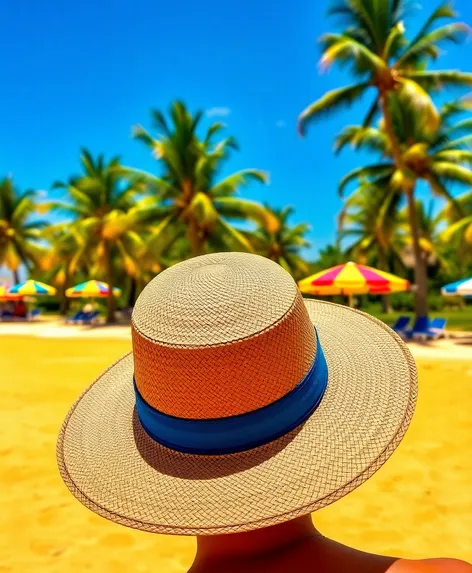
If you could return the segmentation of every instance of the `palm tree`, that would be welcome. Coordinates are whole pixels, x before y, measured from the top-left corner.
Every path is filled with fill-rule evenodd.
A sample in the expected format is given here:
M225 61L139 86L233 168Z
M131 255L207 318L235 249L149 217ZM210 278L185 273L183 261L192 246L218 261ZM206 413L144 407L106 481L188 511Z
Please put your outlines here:
M87 150L82 149L81 158L83 175L71 177L67 183L58 182L53 185L68 190L71 205L60 205L74 214L75 220L69 225L69 231L78 246L75 254L73 268L79 263L84 264L93 275L103 275L110 288L108 299L107 323L115 322L115 299L112 293L113 288L116 284L117 266L133 277L139 273L139 259L144 250L144 244L138 232L141 228L146 212L143 206L138 210L135 201L135 196L143 191L142 182L136 178L130 181L123 177L123 170L118 158L113 158L107 163L101 154L95 160Z
M7 177L0 182L0 266L5 265L13 274L14 283L19 283L18 269L22 263L30 270L31 264L38 264L45 251L40 242L41 236L41 229L46 225L46 221L32 218L37 210L37 205L36 201L37 195L34 191L19 192L15 187L12 179Z
M402 196L394 189L390 189L373 184L367 181L363 181L358 189L346 201L339 218L339 240L354 239L348 245L346 253L351 260L353 259L362 264L367 264L388 272L394 272L396 267L402 268L402 250L404 246L404 242L398 232L402 222L400 207ZM386 314L391 311L391 307L388 295L383 295L382 300L383 309Z
M328 34L322 37L323 54L321 60L321 67L326 70L335 62L341 65L350 65L353 73L360 81L355 84L330 91L307 108L299 117L299 131L303 134L308 122L326 113L351 104L362 97L368 90L374 90L374 98L362 127L368 127L378 112L382 114L385 134L396 171L396 178L407 198L410 224L415 254L415 278L417 286L416 311L419 316L427 314L427 282L425 266L422 261L414 196L415 186L394 123L392 106L407 107L414 110L424 132L436 133L440 125L440 116L429 94L446 86L472 85L472 74L448 70L427 70L427 64L439 55L439 44L446 41L458 42L470 29L464 24L456 22L436 27L437 20L456 17L449 1L440 5L411 40L406 40L404 20L406 0L343 0L333 7L329 13L344 17L347 27L342 33Z
M86 270L86 262L82 252L76 239L76 234L70 227L70 222L62 222L45 227L41 235L48 243L50 247L43 257L40 262L39 269L43 273L45 282L54 284L57 288L60 301L60 314L66 314L69 306L69 301L65 293L68 287L72 286L71 281L73 276L80 270Z
M182 102L177 101L172 104L170 111L171 125L160 111L151 112L158 135L154 138L141 126L134 127L134 136L148 146L159 163L162 172L160 177L128 169L128 173L133 173L145 178L154 195L140 203L149 211L153 225L153 238L158 255L162 254L171 244L182 236L186 236L189 242L191 255L196 256L211 248L253 251L252 246L242 232L232 226L228 221L235 219L256 221L265 225L276 224L260 203L239 198L236 194L239 188L253 181L267 183L267 174L257 169L246 169L232 174L217 181L217 176L231 151L238 148L234 138L227 137L215 142L214 138L225 126L220 123L213 123L201 140L197 133L203 114L198 111L193 117Z
M344 207L339 217L339 240L354 239L348 245L346 252L348 256L366 264L370 264L388 272L392 272L394 263L401 260L401 251L404 246L397 231L403 222L401 215L401 207L402 195L397 193L395 189L386 189L377 184L373 184L368 181L363 181L360 186L345 202Z
M439 195L460 211L460 207L446 187L451 183L462 185L472 185L472 171L469 166L472 162L472 152L466 148L472 136L456 137L464 130L468 129L472 123L470 118L451 125L450 120L453 115L452 109L457 113L468 106L467 100L459 101L444 106L439 113L441 123L439 129L432 133L425 129L414 108L399 104L392 100L392 124L402 157L403 169L398 169L384 123L379 128L358 126L348 126L337 138L335 148L338 153L349 143L356 149L362 149L376 152L380 155L382 162L355 169L342 178L339 187L341 194L351 181L368 179L373 185L386 190L385 197L392 193L402 194L407 200L408 223L411 235L415 264L415 277L417 286L416 299L416 311L418 316L426 315L428 309L427 298L427 252L422 246L422 237L417 204L414 198L414 190L418 180L426 181L434 194Z
M293 275L296 280L303 278L308 274L309 268L307 263L300 254L300 250L305 247L309 247L310 243L305 237L310 228L308 225L303 223L292 226L289 224L288 220L294 212L293 208L288 206L281 209L272 209L266 206L266 209L271 212L277 224L273 229L269 230L264 226L260 226L254 233L248 233L250 240L255 246L257 253L262 255L278 263L286 270Z

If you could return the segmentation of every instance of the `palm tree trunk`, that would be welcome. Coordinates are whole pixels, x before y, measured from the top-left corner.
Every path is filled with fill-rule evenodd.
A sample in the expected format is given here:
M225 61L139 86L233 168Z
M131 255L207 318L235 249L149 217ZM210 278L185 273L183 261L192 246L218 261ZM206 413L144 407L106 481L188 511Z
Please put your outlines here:
M189 220L189 229L188 231L192 257L201 255L203 250L203 246L199 236L199 231L197 222L193 220Z
M13 276L14 284L19 284L20 280L19 273L18 269L14 269L12 272Z
M385 294L381 296L381 300L382 312L385 314L391 314L393 311L389 295Z
M382 313L389 314L393 312L393 309L390 300L389 294L385 294L381 296ZM379 244L379 269L388 272L387 264L386 260L387 258L381 246Z
M107 281L109 288L109 293L107 299L107 315L106 320L107 324L111 324L116 323L115 306L115 300L113 292L113 280L112 261L109 243L105 241L104 246L104 254L106 269L106 273Z
M59 311L60 315L64 316L67 315L69 308L70 303L70 299L66 297L65 292L67 287L67 283L63 283L65 284L60 287L60 306Z
M67 269L67 264L66 266L64 281L62 285L61 283L60 290L60 307L59 309L60 315L64 316L68 314L70 300L65 294L69 284L69 273Z
M398 169L404 169L405 165L402 155L400 143L395 133L393 123L391 112L388 99L389 97L388 92L380 92L379 98L385 126L385 132L389 140L393 157L395 164Z
M423 259L419 241L419 229L417 217L416 207L414 199L414 186L410 186L403 190L407 196L408 206L408 212L413 243L415 263L415 281L417 289L415 295L415 311L417 317L428 315L428 293L426 267ZM394 161L397 169L405 170L406 166L402 156L401 148L397 137L394 130L391 112L388 99L388 92L380 92L379 98L385 124L385 131L389 140Z
M130 277L130 287L128 297L128 302L127 304L128 308L132 308L134 305L136 301L137 295L137 284L138 280L134 277Z
M416 206L414 198L414 188L411 187L405 190L408 204L408 213L412 238L415 264L415 281L416 285L415 300L415 307L416 317L428 316L428 287L427 280L426 263L423 256L420 244L420 232L418 222Z

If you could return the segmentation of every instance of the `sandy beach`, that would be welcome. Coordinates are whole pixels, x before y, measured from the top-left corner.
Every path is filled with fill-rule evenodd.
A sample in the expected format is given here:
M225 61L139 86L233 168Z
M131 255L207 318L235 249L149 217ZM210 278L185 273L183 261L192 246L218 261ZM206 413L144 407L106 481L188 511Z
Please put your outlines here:
M3 534L0 541L0 572L58 573L63 571L164 572L184 573L191 563L195 549L194 538L157 536L129 529L110 523L86 510L73 498L62 483L55 465L55 442L59 427L72 401L111 362L129 350L129 327L101 328L70 327L40 323L36 324L0 324L1 419L0 436L2 463L0 474L0 521ZM470 413L472 406L472 347L447 341L431 346L411 345L419 366L420 392L417 410L406 438L387 464L370 480L348 496L314 515L314 521L325 535L366 550L414 558L438 555L472 560L472 514L470 448L472 436Z

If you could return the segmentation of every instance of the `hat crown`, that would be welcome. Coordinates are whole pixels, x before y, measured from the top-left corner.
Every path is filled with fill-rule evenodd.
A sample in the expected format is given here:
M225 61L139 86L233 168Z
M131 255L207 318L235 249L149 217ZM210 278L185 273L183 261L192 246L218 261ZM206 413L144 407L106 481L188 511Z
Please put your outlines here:
M133 314L133 325L146 337L162 344L194 347L228 343L254 335L272 326L284 316L294 303L298 290L293 278L280 266L264 257L242 253L219 253L194 258L169 268L155 277L147 286L138 299Z
M132 318L133 345L136 384L144 399L155 408L169 415L185 418L220 418L249 412L271 403L291 391L308 371L316 353L315 335L302 298L292 277L280 266L266 258L244 253L218 253L194 258L167 269L150 282L139 297Z

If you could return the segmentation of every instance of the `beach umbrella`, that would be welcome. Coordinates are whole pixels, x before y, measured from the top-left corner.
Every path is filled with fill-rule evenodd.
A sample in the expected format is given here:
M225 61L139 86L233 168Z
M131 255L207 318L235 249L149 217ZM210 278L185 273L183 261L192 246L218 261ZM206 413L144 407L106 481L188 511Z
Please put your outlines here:
M470 277L447 285L442 288L441 291L442 294L448 296L472 296L472 277Z
M109 296L109 286L107 283L95 280L91 280L77 285L66 290L66 296L70 298L105 298ZM117 297L121 295L121 289L114 287L113 292L114 296Z
M25 283L20 283L10 288L9 293L12 294L18 294L24 296L31 296L46 295L51 296L56 294L56 289L49 285L31 279L24 282Z
M11 294L8 287L4 285L0 285L0 302L19 300L24 297L21 296L23 295L17 294Z
M387 294L409 290L409 281L386 272L352 262L348 262L317 273L298 282L301 291L306 294L311 294L316 296L345 295L349 297L349 304L352 305L352 295L359 294Z

